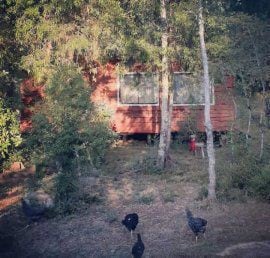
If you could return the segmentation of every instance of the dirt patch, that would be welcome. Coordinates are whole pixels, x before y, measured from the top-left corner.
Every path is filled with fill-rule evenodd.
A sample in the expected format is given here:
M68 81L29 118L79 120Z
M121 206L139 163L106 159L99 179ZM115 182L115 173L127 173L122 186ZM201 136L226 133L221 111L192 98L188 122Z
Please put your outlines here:
M24 188L26 184L26 180L32 177L33 175L33 171L27 169L19 170L15 169L17 170L11 170L0 174L0 215L4 213L9 210L12 206L16 206L16 205L20 200L22 197L24 193Z

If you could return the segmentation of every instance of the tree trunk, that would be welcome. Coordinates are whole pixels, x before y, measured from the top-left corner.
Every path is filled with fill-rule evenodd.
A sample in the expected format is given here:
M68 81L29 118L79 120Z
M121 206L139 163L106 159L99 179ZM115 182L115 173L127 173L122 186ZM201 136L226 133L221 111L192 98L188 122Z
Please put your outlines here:
M260 159L262 159L264 150L264 138L265 114L265 99L266 97L265 90L266 92L265 85L262 67L257 46L255 42L252 34L249 28L248 27L248 31L253 47L257 66L260 72L260 81L263 89L262 94L262 108L260 114L260 120L259 125L261 134L260 151L260 156L259 154Z
M199 29L200 43L202 60L203 68L204 80L205 106L204 110L205 124L205 128L207 136L207 149L209 164L208 168L209 174L208 197L210 201L216 200L216 195L215 191L216 185L215 160L215 153L213 143L213 137L212 126L210 116L210 96L211 92L210 83L209 77L208 62L205 43L204 36L204 24L202 12L202 5L200 0L199 3L200 4L199 9Z
M169 133L170 135L170 122L171 118L169 114L169 69L167 53L168 43L167 17L166 8L166 0L161 0L161 16L163 33L162 34L162 66L161 81L162 85L161 104L161 119L160 138L158 154L158 163L160 168L163 169L165 165L168 154L170 141Z
M167 158L165 159L167 159L171 158L169 156L169 151L171 140L171 122L173 107L173 89L169 89L169 112L168 110L169 115L168 128L168 132L166 148Z
M233 139L233 134L235 122L238 117L238 111L236 102L233 95L232 94L232 99L234 106L234 120L232 124L231 123L230 132L231 140L230 138L231 148L231 158L232 162L234 162L235 156L235 145Z
M249 138L250 129L251 125L251 119L252 115L251 111L250 102L249 98L247 97L246 101L247 99L248 114L248 124L246 134L246 146L248 146Z
M264 119L265 115L264 114L264 110L262 110L260 116L260 126L261 136L260 151L260 159L262 159L264 150ZM265 100L263 100L263 104L265 104Z

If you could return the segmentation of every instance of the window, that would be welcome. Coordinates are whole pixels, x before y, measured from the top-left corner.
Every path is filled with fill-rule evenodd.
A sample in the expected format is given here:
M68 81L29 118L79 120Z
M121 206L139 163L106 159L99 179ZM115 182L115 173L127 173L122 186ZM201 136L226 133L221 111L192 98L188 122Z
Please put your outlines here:
M204 99L204 89L202 84L203 82L203 78L196 77L191 74L175 73L174 72L172 83L173 83L174 91L173 103L177 105L204 105L205 100ZM214 104L214 91L213 93L214 86L213 88L211 84L212 91L211 89L211 104Z
M158 87L158 76L154 74L146 73L129 73L119 77L119 101L121 104L138 105L153 104L158 104L159 95L158 97L159 90Z

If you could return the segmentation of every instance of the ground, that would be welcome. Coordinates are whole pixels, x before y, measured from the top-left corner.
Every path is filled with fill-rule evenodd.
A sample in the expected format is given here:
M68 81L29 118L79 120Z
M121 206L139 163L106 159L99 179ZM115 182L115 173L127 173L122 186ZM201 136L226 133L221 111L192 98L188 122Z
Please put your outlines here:
M127 213L135 212L139 214L139 224L135 232L141 233L145 248L144 257L207 257L220 256L243 257L270 257L270 204L248 198L244 198L241 202L237 201L217 204L210 206L202 197L202 186L207 184L206 160L190 154L185 146L173 148L170 167L166 173L145 173L145 164L155 152L155 148L147 146L144 142L120 143L111 150L98 175L93 176L85 175L80 180L84 196L97 196L85 205L81 209L66 217L56 217L49 219L44 219L37 223L26 227L27 221L21 212L19 200L25 191L24 188L28 178L32 176L32 172L27 170L20 172L10 172L1 175L0 209L0 251L1 257L131 257L131 249L136 236L132 240L128 231L121 225L121 221ZM207 227L206 238L200 236L196 244L194 236L187 226L185 207L189 207L194 215L207 219L208 223Z

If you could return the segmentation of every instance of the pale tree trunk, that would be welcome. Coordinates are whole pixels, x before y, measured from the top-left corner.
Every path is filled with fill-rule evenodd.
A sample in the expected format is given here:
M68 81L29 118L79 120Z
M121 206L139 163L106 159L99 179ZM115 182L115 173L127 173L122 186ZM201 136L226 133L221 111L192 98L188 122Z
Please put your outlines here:
M247 99L248 114L248 124L246 134L246 146L248 145L249 139L250 130L251 124L251 118L252 116L250 104L250 99L247 97L246 101Z
M260 120L259 124L261 133L260 153L259 157L262 159L264 150L264 133L265 119L265 84L263 78L263 73L260 61L258 55L257 47L256 46L253 40L255 54L256 58L257 65L259 70L260 70L260 78L261 84L263 88L262 97L262 106L260 114Z
M234 120L232 124L231 125L230 131L231 137L230 136L231 140L230 138L231 142L231 153L232 161L234 161L235 151L235 146L233 138L233 134L235 122L238 117L238 111L236 102L233 95L232 94L232 99L234 106Z
M265 113L265 91L266 91L265 87L265 83L264 83L262 66L260 61L258 49L251 32L249 28L248 27L248 31L253 47L257 66L260 72L260 81L263 89L262 96L262 108L260 114L260 120L259 125L261 133L260 153L259 157L262 159L264 150L264 133Z
M168 130L167 144L166 148L167 158L168 161L170 158L169 151L171 140L171 126L172 120L173 106L173 102L174 90L172 86L172 82L170 81L169 80L169 85L171 85L171 87L169 87L169 97L168 95L169 103L168 111L169 115ZM174 11L171 5L170 4L169 9L170 14L169 12L170 17L173 17L174 13ZM170 35L173 34L173 27L170 26L170 27L166 29L168 30ZM170 79L172 79L171 76ZM168 75L169 77L169 72ZM168 65L169 67L169 64Z
M171 89L173 88L169 89L169 116L168 127L169 129L167 138L166 151L167 155L167 159L169 159L169 151L171 140L171 124L173 108L173 89Z
M204 79L204 83L205 103L204 113L205 121L205 128L207 136L207 151L209 163L208 169L209 173L208 197L210 201L216 200L216 194L215 190L216 186L215 160L215 153L213 143L213 137L212 126L210 116L210 98L211 90L209 76L208 61L204 37L204 24L202 12L202 5L200 0L199 2L200 6L199 7L199 29L200 43L202 59Z
M161 16L163 33L162 34L162 66L161 81L162 85L161 102L161 119L160 138L158 154L158 162L160 169L164 169L169 150L168 146L170 143L170 136L169 138L170 130L170 121L171 117L169 115L169 69L167 53L168 45L168 38L167 21L166 4L166 0L161 0Z

